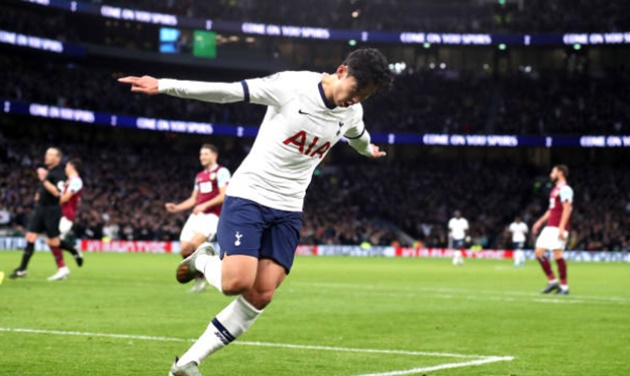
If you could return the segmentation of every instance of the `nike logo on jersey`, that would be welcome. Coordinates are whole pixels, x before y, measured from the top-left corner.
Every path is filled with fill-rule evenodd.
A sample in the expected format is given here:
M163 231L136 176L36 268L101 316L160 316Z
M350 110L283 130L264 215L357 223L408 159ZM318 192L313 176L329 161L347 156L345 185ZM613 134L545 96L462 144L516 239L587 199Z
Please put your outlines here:
M300 109L298 111L299 114L306 115L310 115L310 113L305 112Z

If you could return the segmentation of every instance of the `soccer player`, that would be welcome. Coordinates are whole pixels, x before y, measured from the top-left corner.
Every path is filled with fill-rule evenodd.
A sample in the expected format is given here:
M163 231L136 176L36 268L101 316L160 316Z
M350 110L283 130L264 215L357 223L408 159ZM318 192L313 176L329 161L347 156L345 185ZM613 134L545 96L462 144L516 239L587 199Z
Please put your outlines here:
M569 287L567 283L567 267L566 262L563 257L563 250L565 249L569 227L569 222L572 211L573 198L574 194L572 188L568 185L566 180L569 174L568 166L564 165L556 165L549 174L554 187L550 193L549 208L546 212L533 226L532 230L535 235L546 221L546 225L540 234L536 243L535 254L544 272L548 278L548 284L542 291L543 294L547 294L557 290L556 294L561 295L569 295ZM560 280L559 284L552 270L549 260L545 254L547 250L552 250L557 264Z
M175 96L220 103L244 101L268 106L267 111L252 149L235 173L227 189L217 233L222 259L217 256L211 256L209 247L201 247L181 263L177 270L177 277L180 282L189 281L202 272L210 284L225 294L238 297L212 319L206 330L187 352L171 366L170 375L181 376L200 375L198 365L207 357L236 339L251 326L271 301L275 292L291 269L301 226L303 200L314 170L333 146L345 135L352 147L365 156L376 158L386 156L371 140L362 119L363 111L360 103L382 87L389 86L392 78L386 58L377 49L360 49L350 53L333 74L288 71L260 79L251 79L235 83L210 83L156 79L148 76L121 78L121 82L131 84L133 92L152 94L164 93Z
M199 159L204 170L196 175L193 191L188 199L177 204L171 203L165 203L166 210L172 213L193 209L180 234L181 252L183 258L190 256L199 246L213 238L216 233L222 206L225 196L225 192L231 175L228 169L217 164L218 148L210 144L203 144L200 150ZM204 291L206 285L206 279L200 274L196 279L191 291L196 292Z
M80 268L83 264L83 256L81 251L75 248L68 237L73 225L77 213L78 207L83 190L83 182L79 172L82 170L82 162L78 159L72 159L66 163L65 172L67 179L64 184L59 201L61 206L62 216L59 223L60 239L60 248L69 252L74 258ZM47 279L53 281L65 279L69 276L70 272L64 261L64 266L58 269L57 273Z
M514 252L514 267L524 266L525 258L523 250L525 244L526 238L526 234L528 233L529 229L526 223L522 222L520 217L518 215L513 222L509 225L509 230L512 234L512 244Z
M461 212L457 210L454 213L454 217L450 219L448 224L449 234L452 240L453 258L452 262L454 266L463 265L464 262L462 250L465 246L466 233L469 229L469 225L467 220L461 216Z
M34 244L39 234L45 232L46 234L46 242L51 250L59 268L65 267L60 246L59 232L59 225L61 217L61 207L59 203L59 198L62 184L65 179L65 174L60 164L62 157L62 153L59 148L51 147L46 150L44 161L46 168L41 167L37 169L38 178L41 182L36 198L37 203L35 209L28 222L26 237L27 245L24 250L22 260L20 266L13 271L9 277L13 279L26 277L28 264L34 252Z

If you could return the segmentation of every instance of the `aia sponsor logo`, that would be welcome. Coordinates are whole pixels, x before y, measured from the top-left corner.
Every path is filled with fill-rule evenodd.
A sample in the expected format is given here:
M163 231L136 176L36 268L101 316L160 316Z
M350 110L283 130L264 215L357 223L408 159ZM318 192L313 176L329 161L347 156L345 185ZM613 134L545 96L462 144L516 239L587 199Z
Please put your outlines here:
M309 135L303 130L298 132L294 135L282 142L286 145L293 145L299 153L306 155L312 158L317 156L321 159L331 147L331 143L327 141L321 144L319 143L320 139L316 136L311 139Z

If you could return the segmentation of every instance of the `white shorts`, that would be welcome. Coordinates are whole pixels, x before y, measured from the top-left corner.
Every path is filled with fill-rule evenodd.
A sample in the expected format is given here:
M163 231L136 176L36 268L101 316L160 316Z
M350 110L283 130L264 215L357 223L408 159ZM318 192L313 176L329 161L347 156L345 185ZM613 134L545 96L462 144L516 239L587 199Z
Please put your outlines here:
M60 239L64 240L71 230L74 223L67 218L63 216L62 216L59 223Z
M558 238L559 234L559 227L545 227L540 234L536 242L536 248L542 248L546 250L564 250L566 246L566 241L567 240L563 241ZM565 240L568 235L568 231L565 231Z
M180 241L190 242L195 234L203 234L209 241L216 234L219 218L218 216L212 213L201 213L197 214L191 214L185 224L180 235Z

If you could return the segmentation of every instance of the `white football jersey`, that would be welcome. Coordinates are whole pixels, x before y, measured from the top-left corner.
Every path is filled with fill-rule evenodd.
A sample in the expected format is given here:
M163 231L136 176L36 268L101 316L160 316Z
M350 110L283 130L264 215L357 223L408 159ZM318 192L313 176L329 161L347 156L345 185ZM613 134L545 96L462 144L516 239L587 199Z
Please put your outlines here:
M327 103L321 83L324 74L304 71L300 72L286 71L267 77L242 81L245 101L269 106L251 150L234 174L226 191L226 195L252 200L262 205L276 209L290 211L302 211L305 194L315 168L343 135L349 138L359 138L366 130L362 119L363 111L360 103L346 108L336 107Z
M511 231L512 233L512 241L515 242L525 242L526 239L526 235L528 231L528 225L523 222L518 223L514 222L509 226L510 233Z
M464 239L466 234L465 231L469 230L469 225L467 220L463 217L457 218L454 217L449 220L448 227L451 233L452 238L455 240L460 240Z

